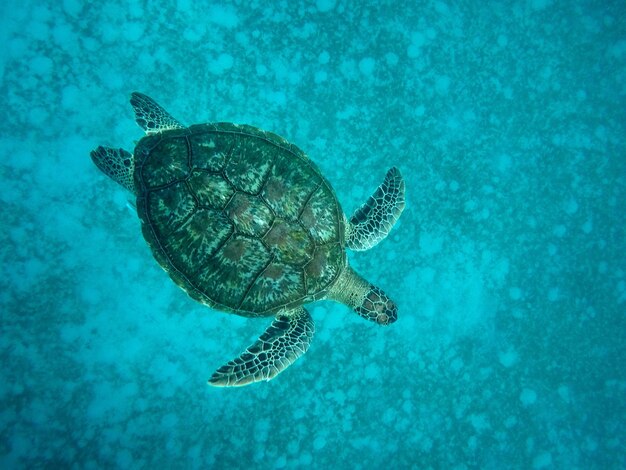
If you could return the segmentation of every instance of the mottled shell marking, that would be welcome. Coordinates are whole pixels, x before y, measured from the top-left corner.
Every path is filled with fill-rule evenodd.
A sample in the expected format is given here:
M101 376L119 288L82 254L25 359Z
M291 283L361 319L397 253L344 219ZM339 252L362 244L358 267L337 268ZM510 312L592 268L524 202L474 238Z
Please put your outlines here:
M181 287L193 298L220 309L250 316L272 315L284 308L292 308L321 297L345 266L343 214L332 189L316 167L300 149L276 135L248 126L239 126L228 123L194 125L186 129L176 129L143 138L136 147L135 185L138 189L137 206L144 235L160 264Z

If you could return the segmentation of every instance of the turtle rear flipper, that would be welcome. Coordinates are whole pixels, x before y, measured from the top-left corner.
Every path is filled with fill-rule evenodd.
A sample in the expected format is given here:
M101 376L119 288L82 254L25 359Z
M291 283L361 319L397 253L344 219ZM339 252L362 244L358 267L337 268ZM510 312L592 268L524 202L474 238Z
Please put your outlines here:
M400 216L405 206L405 185L401 174L397 168L393 167L387 173L383 182L364 204L355 211L346 227L346 241L349 248L356 251L366 250L374 246L386 237Z
M117 149L100 146L90 153L92 160L99 169L108 176L126 189L135 194L135 187L133 178L134 166L134 159L131 153L123 149Z
M181 129L185 127L172 116L162 107L151 98L139 92L133 92L131 96L130 102L134 110L136 123L148 134L155 134L170 129Z
M309 313L302 307L278 316L256 342L250 346L238 357L232 360L218 369L209 380L209 384L216 386L242 386L250 383L264 380L269 381L289 366L307 351L314 333L314 323Z

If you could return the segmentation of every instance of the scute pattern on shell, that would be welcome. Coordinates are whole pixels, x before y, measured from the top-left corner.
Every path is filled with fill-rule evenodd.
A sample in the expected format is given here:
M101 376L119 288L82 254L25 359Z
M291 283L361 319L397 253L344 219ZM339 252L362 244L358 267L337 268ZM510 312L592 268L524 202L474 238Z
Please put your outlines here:
M337 277L346 263L343 213L332 189L316 167L299 148L276 135L253 127L226 123L198 125L144 137L136 147L135 185L138 189L137 206L144 235L158 262L191 297L219 309L247 316L266 316L318 299Z

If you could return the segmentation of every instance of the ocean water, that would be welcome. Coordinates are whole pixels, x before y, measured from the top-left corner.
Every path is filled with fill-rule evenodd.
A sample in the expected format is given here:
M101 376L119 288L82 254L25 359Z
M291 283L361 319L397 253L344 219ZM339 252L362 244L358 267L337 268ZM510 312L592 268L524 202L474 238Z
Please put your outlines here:
M0 6L1 149L0 408L0 468L180 468L617 469L626 468L626 6L623 1L370 1L101 2L25 0ZM132 149L143 133L134 123L128 96L137 89L153 97L182 122L229 121L251 124L280 134L306 151L333 185L348 215L379 185L388 167L398 166L406 180L407 208L389 237L372 250L349 254L350 264L399 303L399 321L385 328L365 321L340 304L322 301L308 306L317 328L309 352L274 380L231 390L206 385L211 373L253 341L271 321L218 313L189 299L156 264L144 240L126 193L97 170L88 155L98 144Z

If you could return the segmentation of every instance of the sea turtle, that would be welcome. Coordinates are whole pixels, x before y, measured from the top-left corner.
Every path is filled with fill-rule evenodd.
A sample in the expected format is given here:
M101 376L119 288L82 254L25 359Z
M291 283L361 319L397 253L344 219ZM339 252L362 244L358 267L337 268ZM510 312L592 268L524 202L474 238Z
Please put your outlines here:
M391 167L382 183L368 200L347 219L329 183L302 150L277 135L252 126L221 122L184 126L147 95L133 92L130 100L137 123L148 134L138 142L133 154L125 150L100 146L91 152L91 158L100 170L134 194L143 234L155 258L175 283L194 299L215 309L249 317L273 316L274 320L262 335L238 357L219 368L208 381L215 386L238 386L273 378L308 350L314 331L314 322L303 305L321 299L330 299L344 303L366 319L386 326L397 319L397 306L382 290L363 279L348 264L345 248L367 250L385 238L404 209L404 181L398 169Z

